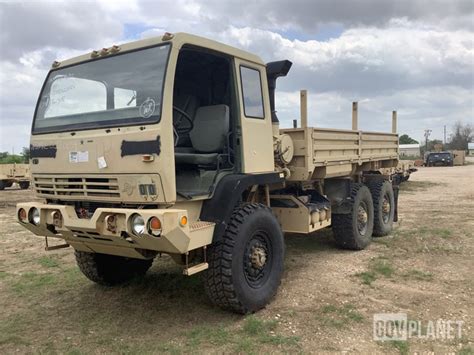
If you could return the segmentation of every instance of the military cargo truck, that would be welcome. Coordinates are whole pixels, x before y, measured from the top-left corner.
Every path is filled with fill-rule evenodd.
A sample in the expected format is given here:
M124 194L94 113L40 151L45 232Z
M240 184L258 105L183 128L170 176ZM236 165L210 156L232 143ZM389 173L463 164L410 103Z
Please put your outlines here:
M18 164L14 163L12 164L0 164L0 190L10 187L15 183L17 183L21 189L29 189L30 183L29 164Z
M374 237L389 233L396 215L397 187L381 169L397 166L398 138L394 128L391 133L364 132L357 129L357 117L353 116L353 130L311 128L307 126L306 93L302 91L301 124L296 128L280 129L275 106L276 78L288 75L292 62L284 60L266 64L257 56L224 44L184 33L166 35L96 50L72 59L54 62L39 96L31 131L31 169L35 193L45 202L19 203L16 215L20 224L35 234L46 238L47 249L72 246L80 270L92 281L106 285L114 285L146 272L157 255L168 254L182 267L185 276L202 272L205 288L212 302L226 309L240 313L254 312L267 305L278 290L284 267L284 232L308 234L330 226L340 248L358 250L366 248ZM64 243L52 246L47 242L53 238L63 239Z

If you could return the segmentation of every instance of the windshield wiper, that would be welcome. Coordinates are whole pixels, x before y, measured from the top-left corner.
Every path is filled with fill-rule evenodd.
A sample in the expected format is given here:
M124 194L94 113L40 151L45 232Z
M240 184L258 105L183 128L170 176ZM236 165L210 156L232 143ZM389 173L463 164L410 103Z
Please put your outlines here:
M127 106L131 106L130 105L136 98L136 91L133 96L132 96L130 100L127 104Z

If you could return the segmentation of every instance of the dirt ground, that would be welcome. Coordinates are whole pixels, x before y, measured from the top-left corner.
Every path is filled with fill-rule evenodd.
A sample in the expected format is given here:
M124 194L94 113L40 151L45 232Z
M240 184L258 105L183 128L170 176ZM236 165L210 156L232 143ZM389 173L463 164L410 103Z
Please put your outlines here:
M76 268L72 252L69 248L46 253L43 241L17 225L14 220L15 203L33 199L33 192L11 188L0 192L0 353L97 353L275 353L285 352L322 353L404 353L424 352L474 354L474 340L474 164L460 167L420 168L402 188L399 201L399 222L390 236L376 239L366 251L354 252L336 249L330 229L308 236L288 234L285 276L275 300L265 309L254 315L238 316L214 308L205 297L199 276L183 277L167 256L157 259L147 276L120 287L106 288L90 283ZM382 342L373 340L373 314L386 313L408 313L408 319L419 321L423 324L440 319L463 322L461 337L453 339L429 339L411 338L407 341Z

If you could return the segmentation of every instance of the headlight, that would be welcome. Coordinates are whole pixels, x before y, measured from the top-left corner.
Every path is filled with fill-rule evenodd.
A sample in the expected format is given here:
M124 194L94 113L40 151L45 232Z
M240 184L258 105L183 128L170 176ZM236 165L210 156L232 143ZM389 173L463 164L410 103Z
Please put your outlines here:
M30 223L34 224L35 225L39 225L40 223L40 213L38 209L34 207L29 211L29 219Z
M131 227L132 230L135 235L139 236L143 234L145 230L145 223L143 217L138 214L134 214L130 219L130 223Z

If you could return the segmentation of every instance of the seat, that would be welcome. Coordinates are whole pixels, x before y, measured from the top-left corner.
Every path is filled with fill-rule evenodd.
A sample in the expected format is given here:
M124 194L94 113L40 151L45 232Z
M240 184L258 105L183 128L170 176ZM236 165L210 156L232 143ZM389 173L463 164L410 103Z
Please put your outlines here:
M192 146L192 150L186 149L188 151L178 150L175 151L175 160L176 164L188 164L204 166L217 166L218 155L224 151L229 130L229 107L225 105L202 106L197 110L194 121L194 127L189 134Z

